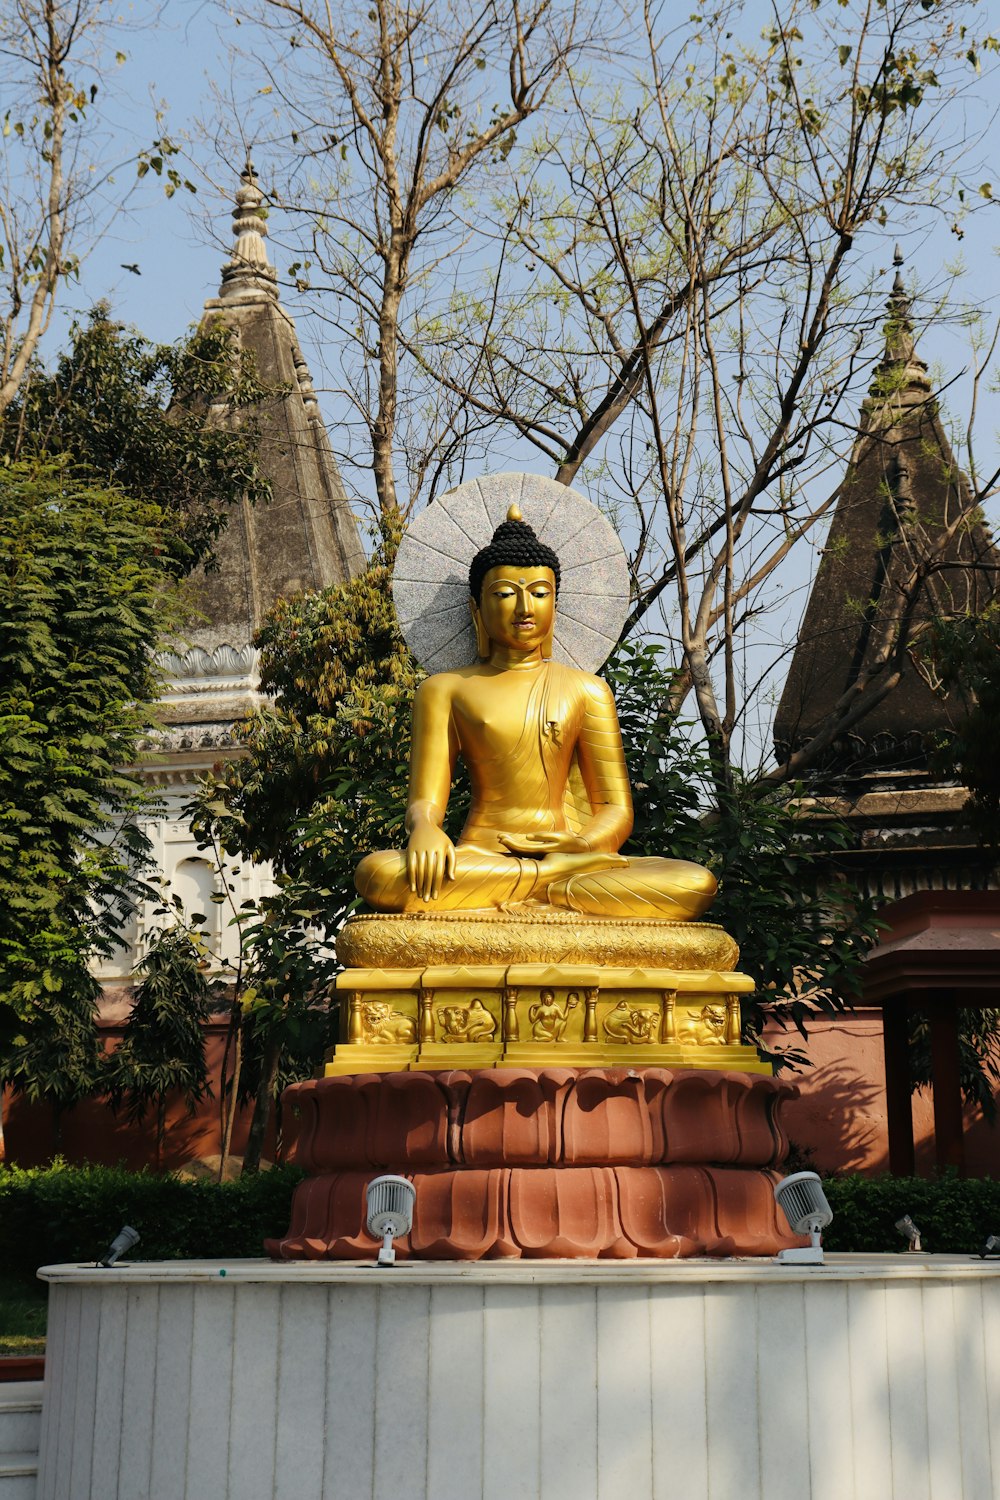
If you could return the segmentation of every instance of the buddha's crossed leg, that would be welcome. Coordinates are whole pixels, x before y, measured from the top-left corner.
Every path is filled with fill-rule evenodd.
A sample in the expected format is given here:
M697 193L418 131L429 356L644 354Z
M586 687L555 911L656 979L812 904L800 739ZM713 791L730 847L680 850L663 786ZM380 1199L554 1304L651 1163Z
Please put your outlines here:
M717 891L717 881L710 871L694 862L658 857L638 857L627 861L625 866L573 874L552 880L547 884L546 897L551 906L593 916L688 921L701 916L709 907Z
M455 878L444 880L438 897L425 901L410 889L403 851L380 851L366 855L357 868L354 881L361 896L378 911L404 913L435 911L494 910L520 902L541 904L590 916L687 921L699 916L709 907L718 885L709 871L689 861L645 857L629 860L610 854L555 854L536 859L494 853L462 845L455 847Z

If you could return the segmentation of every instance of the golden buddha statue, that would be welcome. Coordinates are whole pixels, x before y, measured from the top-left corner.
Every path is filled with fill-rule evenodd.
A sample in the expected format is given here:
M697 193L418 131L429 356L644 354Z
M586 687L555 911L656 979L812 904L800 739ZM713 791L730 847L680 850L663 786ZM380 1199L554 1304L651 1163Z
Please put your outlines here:
M627 564L617 535L585 497L536 475L499 475L465 482L420 515L402 539L393 584L401 630L430 673L415 695L405 849L368 853L356 869L356 887L374 911L352 914L336 937L342 1037L326 1065L326 1075L528 1067L684 1067L768 1071L754 1048L740 1043L740 997L753 989L753 979L735 971L739 948L723 929L698 920L717 891L713 874L695 863L667 858L628 858L620 852L632 828L632 803L613 696L595 670L611 650L628 605ZM472 791L470 815L454 844L442 827L458 757L468 768ZM510 502L530 497L541 538Z
M602 679L551 659L560 570L559 560L512 506L489 545L475 554L469 572L470 603L480 661L466 667L435 673L420 684L415 698L405 850L367 854L356 870L357 890L376 911L394 913L555 909L591 917L649 918L678 923L701 916L718 889L712 873L693 862L666 858L626 858L619 851L632 829L632 803L612 690ZM467 765L472 787L472 808L456 845L442 828L457 756Z

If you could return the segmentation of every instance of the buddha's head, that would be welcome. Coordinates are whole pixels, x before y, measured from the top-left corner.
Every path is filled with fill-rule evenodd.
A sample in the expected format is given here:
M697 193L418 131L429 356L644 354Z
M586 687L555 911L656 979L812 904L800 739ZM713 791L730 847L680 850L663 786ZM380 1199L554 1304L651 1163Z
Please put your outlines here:
M469 575L471 613L476 631L478 655L488 659L495 644L528 654L540 649L542 657L551 657L556 601L560 578L560 563L554 551L539 540L531 526L524 522L517 506L512 504L505 520L496 530L490 544L477 553L472 562Z

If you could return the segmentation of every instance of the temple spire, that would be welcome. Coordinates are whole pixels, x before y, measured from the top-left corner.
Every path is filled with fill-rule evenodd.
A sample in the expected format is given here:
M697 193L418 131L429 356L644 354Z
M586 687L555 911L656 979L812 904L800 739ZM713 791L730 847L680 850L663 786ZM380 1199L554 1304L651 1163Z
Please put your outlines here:
M277 299L277 272L269 262L265 240L267 232L265 197L259 186L253 163L248 156L235 197L233 216L234 245L230 260L223 266L220 299L224 301L260 292L271 298Z
M911 299L902 276L903 258L901 248L897 242L894 249L893 261L895 273L886 308L884 359L876 366L869 393L878 403L894 399L902 404L909 405L927 400L931 391L926 362L917 355L911 312Z
M775 719L775 740L780 759L834 722L846 695L877 689L885 650L899 633L898 605L905 596L911 627L916 633L931 618L978 612L993 595L1000 559L977 515L945 429L924 361L916 353L909 295L902 272L902 254L896 246L895 273L888 300L884 352L861 410L858 430ZM935 694L916 661L908 655L899 662L900 679L896 688L853 724L825 755L824 774L855 779L890 774L897 779L929 776L929 736L953 727L961 706ZM914 563L923 557L935 563L914 594Z
M273 393L256 408L260 466L272 485L272 502L252 508L245 501L231 508L228 524L217 545L217 570L194 578L194 600L200 619L189 631L190 642L204 654L246 649L275 600L341 583L360 572L366 561L293 319L279 300L277 274L266 253L266 199L248 158L235 195L233 252L223 269L220 295L206 301L203 327L220 320L231 330L236 347L252 358L258 377ZM223 390L208 415L213 422L238 426L242 419Z

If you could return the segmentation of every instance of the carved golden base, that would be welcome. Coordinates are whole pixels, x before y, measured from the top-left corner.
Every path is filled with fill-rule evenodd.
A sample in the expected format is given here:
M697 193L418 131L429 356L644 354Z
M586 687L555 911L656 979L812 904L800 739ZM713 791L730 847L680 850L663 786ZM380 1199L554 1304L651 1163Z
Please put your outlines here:
M349 1047L341 1044L330 1052L324 1070L324 1076L337 1076L376 1072L398 1072L417 1068L418 1047L414 1046L370 1045L361 1044Z
M414 915L360 915L349 918L337 938L339 960L348 968L393 970L438 965L582 964L686 970L733 970L740 959L738 945L720 926L702 922L667 922L649 919L588 917L547 907L526 905L507 912L430 913Z
M617 1067L638 1065L770 1073L770 1066L759 1059L756 1049L740 1044L740 996L753 991L753 981L745 974L714 968L632 968L568 964L504 964L345 970L336 984L348 1003L342 1007L342 1039L325 1067L326 1076L408 1070L472 1070L517 1066Z
M755 1048L739 1045L714 1048L709 1057L703 1049L679 1047L647 1046L612 1048L595 1044L576 1047L553 1044L515 1044L492 1048L461 1045L404 1049L363 1045L337 1047L324 1067L323 1077L348 1076L378 1072L472 1070L505 1067L532 1067L603 1068L616 1067L705 1068L772 1075L771 1066L760 1059Z

